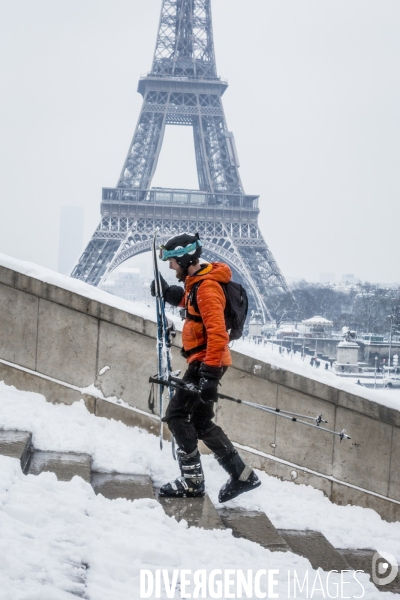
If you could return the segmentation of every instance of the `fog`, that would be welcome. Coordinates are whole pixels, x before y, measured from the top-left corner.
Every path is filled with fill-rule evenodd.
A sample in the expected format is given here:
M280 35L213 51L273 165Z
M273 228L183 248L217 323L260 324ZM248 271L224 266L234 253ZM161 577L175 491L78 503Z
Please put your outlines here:
M317 280L322 272L335 273L338 280L343 273L353 273L363 280L386 282L400 281L399 263L400 131L400 3L395 0L212 0L218 74L230 80L223 101L229 128L235 135L241 165L240 172L246 193L260 195L260 228L284 275ZM135 91L140 74L150 70L162 0L4 0L0 4L0 69L2 88L0 99L0 175L1 189L0 252L57 269L60 207L70 205L85 208L85 244L98 224L102 187L116 186L135 127L143 98ZM191 129L169 127L153 185L197 186Z

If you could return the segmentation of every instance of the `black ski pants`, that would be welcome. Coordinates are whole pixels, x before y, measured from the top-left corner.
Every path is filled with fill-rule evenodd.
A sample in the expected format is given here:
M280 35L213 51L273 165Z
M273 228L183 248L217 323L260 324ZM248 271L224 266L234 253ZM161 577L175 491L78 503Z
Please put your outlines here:
M198 439L202 440L211 451L219 458L224 458L234 450L233 445L221 428L212 422L214 415L214 403L203 403L197 394L181 389L177 389L169 404L164 419L175 439L179 448L188 454L193 452L197 447ZM182 379L187 383L191 383L198 386L200 380L199 369L202 362L194 361L189 366Z

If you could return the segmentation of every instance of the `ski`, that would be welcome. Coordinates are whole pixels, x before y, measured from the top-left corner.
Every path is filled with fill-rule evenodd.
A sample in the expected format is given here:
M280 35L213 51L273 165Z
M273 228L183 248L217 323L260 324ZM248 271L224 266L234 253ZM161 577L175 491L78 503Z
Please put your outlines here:
M160 275L157 260L157 235L159 230L157 228L154 233L152 247L155 288L157 324L157 352L158 370L159 400L160 426L159 435L161 451L163 447L163 423L162 419L164 415L164 391L166 387L171 400L172 388L168 382L172 372L171 363L171 326L168 322L165 313L165 307L162 290ZM175 448L173 442L173 454L175 458Z

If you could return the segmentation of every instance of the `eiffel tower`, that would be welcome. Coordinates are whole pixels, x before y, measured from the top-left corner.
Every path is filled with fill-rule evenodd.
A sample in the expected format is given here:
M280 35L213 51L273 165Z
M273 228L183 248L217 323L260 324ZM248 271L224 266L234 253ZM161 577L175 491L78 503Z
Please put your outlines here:
M268 296L275 292L288 292L287 284L258 227L259 196L245 194L238 170L239 166L234 137L227 127L221 99L229 84L217 75L214 48L211 9L211 0L163 0L157 42L151 71L139 80L138 91L144 98L137 126L117 186L113 188L102 188L101 221L70 275L95 286L99 286L115 268L132 257L150 250L154 229L159 228L161 243L181 232L199 232L203 242L205 260L226 262L232 269L235 280L241 282L249 292L251 307L261 313L264 318L268 317ZM162 145L166 125L192 126L193 131L199 190L150 188Z

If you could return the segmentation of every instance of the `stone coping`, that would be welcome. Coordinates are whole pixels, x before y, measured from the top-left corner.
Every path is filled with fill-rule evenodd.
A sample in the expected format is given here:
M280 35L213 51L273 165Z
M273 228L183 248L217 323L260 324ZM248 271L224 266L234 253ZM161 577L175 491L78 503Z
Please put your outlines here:
M232 350L233 367L246 373L295 390L313 397L321 399L335 405L350 409L364 415L395 426L400 427L400 411L388 407L354 394L290 371L275 367L267 363ZM35 296L79 312L155 339L158 331L155 322L67 290L53 284L47 283L6 267L0 266L0 282L6 285ZM178 332L173 344L176 348L181 348L181 333Z
M52 302L93 317L151 337L156 337L156 323L139 316L132 314L117 308L49 283L44 282L40 280L2 266L0 266L0 282L11 287L43 299Z

